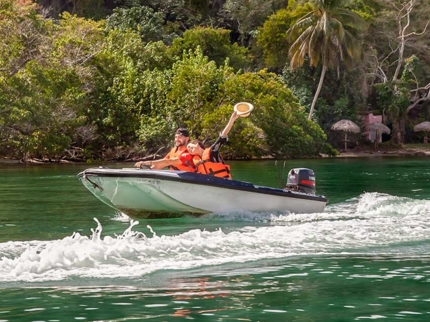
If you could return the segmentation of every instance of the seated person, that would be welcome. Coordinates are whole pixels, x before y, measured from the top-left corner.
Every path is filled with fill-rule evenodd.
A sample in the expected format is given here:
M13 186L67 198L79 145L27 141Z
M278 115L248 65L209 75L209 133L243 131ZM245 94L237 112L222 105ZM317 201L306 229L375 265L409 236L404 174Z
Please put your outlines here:
M229 140L227 136L230 131L233 124L238 117L239 117L236 112L233 112L227 125L222 132L214 144L210 147L205 149L203 143L197 140L193 140L187 145L187 149L190 154L194 156L193 160L196 168L196 172L204 174L207 174L219 177L231 179L230 166L224 163L222 158L219 153L220 148Z
M168 167L172 170L191 171L195 171L195 166L193 160L193 156L188 153L187 148L187 144L189 141L189 133L187 129L183 128L179 128L176 132L174 137L175 145L171 150L163 159L148 161L141 161L137 162L134 166L140 168L144 166L150 167L151 169L158 170Z

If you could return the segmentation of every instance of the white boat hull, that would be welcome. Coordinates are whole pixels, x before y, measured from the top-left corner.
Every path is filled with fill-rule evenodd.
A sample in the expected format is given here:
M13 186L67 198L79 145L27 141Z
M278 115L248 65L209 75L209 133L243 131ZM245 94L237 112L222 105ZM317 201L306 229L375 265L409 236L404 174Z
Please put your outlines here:
M85 187L104 203L132 217L162 217L166 215L178 215L186 213L194 214L223 213L235 211L270 212L313 213L323 211L327 201L324 197L266 187L255 186L250 183L234 180L223 179L200 174L178 171L163 170L159 171L135 169L110 169L98 168L96 169L88 169L78 175Z

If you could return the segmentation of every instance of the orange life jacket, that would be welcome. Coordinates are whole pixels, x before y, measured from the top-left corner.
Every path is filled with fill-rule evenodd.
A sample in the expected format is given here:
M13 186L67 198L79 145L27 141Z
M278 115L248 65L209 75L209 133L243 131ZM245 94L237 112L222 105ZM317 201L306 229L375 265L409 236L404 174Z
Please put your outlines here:
M186 153L188 152L186 146L178 146L180 147L175 147L171 149L171 150L165 157L165 159L169 159L178 157L178 158L182 155L180 154ZM193 164L178 164L173 166L170 166L169 169L172 170L188 171L192 172L196 170Z
M210 148L204 149L204 151L200 160L194 160L196 168L196 172L204 174L212 175L218 177L231 179L232 178L230 170L230 166L222 162L214 162L210 161Z

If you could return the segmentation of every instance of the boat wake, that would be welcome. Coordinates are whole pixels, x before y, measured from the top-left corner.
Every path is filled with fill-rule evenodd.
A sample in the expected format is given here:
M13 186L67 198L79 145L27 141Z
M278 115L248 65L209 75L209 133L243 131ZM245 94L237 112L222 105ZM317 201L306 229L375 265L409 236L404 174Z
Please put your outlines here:
M392 245L408 245L430 241L430 201L398 197L377 193L366 193L356 198L350 199L345 202L328 206L324 213L312 214L213 214L188 220L202 223L206 220L215 220L221 227L211 231L204 229L193 229L177 235L159 235L149 226L141 228L137 221L130 221L130 226L120 235L104 236L101 225L96 218L97 227L91 230L91 235L87 236L75 233L60 240L47 241L9 242L0 244L0 283L63 281L86 278L103 278L111 280L117 277L129 279L143 279L156 272L170 270L184 270L207 266L213 266L248 262L265 259L276 259L294 256L309 256L343 254L396 254L400 248ZM411 255L424 253L421 247L412 247L409 252ZM236 225L233 230L229 226L229 222L243 220L242 225ZM262 223L249 225L250 221Z

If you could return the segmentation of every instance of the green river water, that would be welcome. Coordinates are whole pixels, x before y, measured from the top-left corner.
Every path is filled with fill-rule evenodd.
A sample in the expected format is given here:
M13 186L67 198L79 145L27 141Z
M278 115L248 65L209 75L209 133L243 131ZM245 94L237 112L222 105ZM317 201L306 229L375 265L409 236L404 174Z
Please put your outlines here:
M367 158L303 160L271 161L231 162L233 178L278 188L290 167L306 167L315 170L318 192L330 200L323 214L282 214L237 212L170 219L144 220L131 225L129 218L104 205L82 186L75 176L88 165L54 165L44 166L0 165L0 321L174 321L185 320L208 321L341 321L380 320L430 321L430 158L375 157ZM108 167L130 167L130 164L115 164Z

